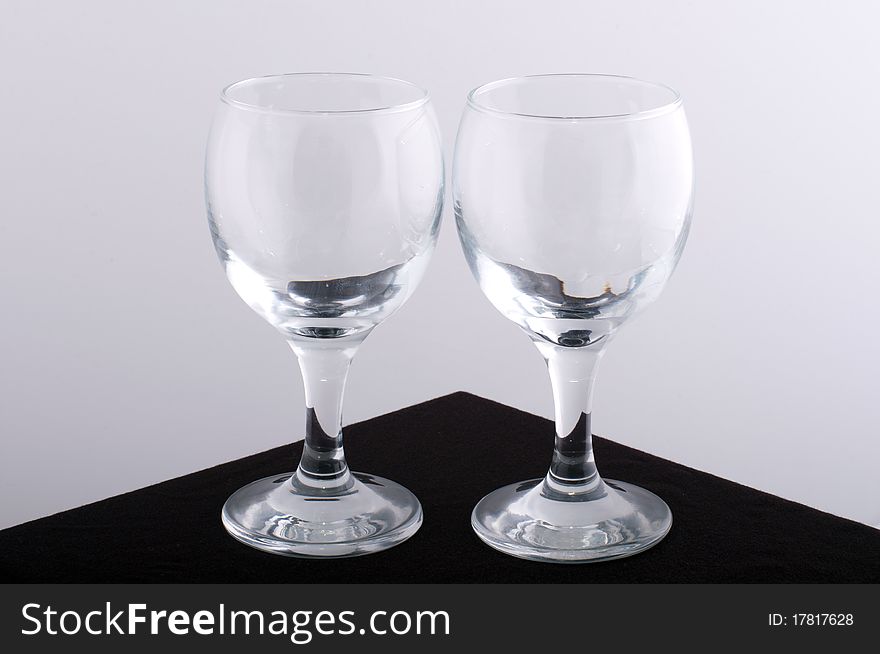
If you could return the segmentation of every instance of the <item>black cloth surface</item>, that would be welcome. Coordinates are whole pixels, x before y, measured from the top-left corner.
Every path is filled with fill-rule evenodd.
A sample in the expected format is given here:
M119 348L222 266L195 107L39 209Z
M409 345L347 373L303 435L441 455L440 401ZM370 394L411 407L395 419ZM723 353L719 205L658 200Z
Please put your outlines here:
M0 531L0 581L47 582L438 582L880 582L880 531L798 504L596 437L595 454L603 476L639 484L659 494L671 507L674 518L671 533L655 547L637 556L609 562L578 565L536 563L505 556L482 544L469 528L471 507L486 493L500 486L545 475L553 442L552 422L466 393L456 393L344 428L347 457L353 469L384 476L406 485L421 499L425 514L422 528L409 540L391 550L352 559L308 560L268 555L240 544L225 533L219 515L226 497L247 482L294 469L303 444L282 447Z

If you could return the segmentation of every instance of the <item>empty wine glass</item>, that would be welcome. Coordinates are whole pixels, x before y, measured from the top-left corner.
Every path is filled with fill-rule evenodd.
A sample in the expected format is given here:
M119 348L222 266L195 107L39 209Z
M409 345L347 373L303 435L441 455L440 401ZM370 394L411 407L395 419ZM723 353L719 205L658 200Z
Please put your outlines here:
M210 227L217 252L234 289L251 308L282 333L298 358L304 383L307 413L304 448L297 471L254 481L231 496L223 507L222 522L233 537L258 549L291 556L351 557L388 548L410 537L421 525L422 509L416 497L404 487L380 477L350 472L343 452L341 422L343 388L353 355L372 329L402 305L422 278L437 238L443 199L443 161L438 127L427 93L411 83L389 78L357 74L301 73L247 79L223 90L211 129L206 158L206 197Z
M457 227L467 261L484 294L502 314L525 330L547 362L553 388L556 429L555 447L549 472L544 478L516 483L488 494L473 509L472 526L484 543L509 554L528 559L573 562L615 558L640 552L662 539L671 527L671 510L658 496L634 485L600 478L593 457L590 426L592 394L596 370L608 343L620 325L656 298L672 273L686 241L691 217L693 177L692 151L686 119L679 95L668 87L619 76L568 74L525 77L493 82L470 92L456 142L453 182Z

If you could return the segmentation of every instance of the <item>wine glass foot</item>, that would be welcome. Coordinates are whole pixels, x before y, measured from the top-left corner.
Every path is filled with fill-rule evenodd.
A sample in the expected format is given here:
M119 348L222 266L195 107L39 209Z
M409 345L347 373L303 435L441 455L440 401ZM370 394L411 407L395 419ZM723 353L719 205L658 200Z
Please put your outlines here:
M671 528L672 514L665 502L650 491L624 482L605 480L603 489L589 494L589 499L578 500L576 496L551 497L545 490L542 478L500 488L484 497L474 508L471 521L474 531L488 545L509 555L530 560L566 563L581 563L626 557L646 550L661 540Z
M291 483L294 473L286 473L258 480L236 491L225 503L221 519L228 532L239 541L262 551L293 557L337 558L358 556L390 548L411 537L422 524L422 510L419 501L411 492L399 484L383 478L359 473L352 473L353 483L347 490L336 494L303 492Z

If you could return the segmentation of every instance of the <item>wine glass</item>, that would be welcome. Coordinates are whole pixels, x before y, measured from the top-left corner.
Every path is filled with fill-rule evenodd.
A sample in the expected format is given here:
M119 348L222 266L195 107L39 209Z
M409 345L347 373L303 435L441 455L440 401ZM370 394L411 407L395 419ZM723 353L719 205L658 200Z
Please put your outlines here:
M422 522L421 504L409 490L385 478L350 472L343 452L341 420L343 390L352 357L367 335L406 301L422 278L437 239L443 200L444 172L439 130L427 92L401 80L362 74L296 73L249 79L230 85L222 93L210 133L206 157L206 201L213 242L231 285L245 302L283 335L298 358L304 383L307 414L303 452L297 471L257 480L234 493L223 506L222 523L233 537L258 549L289 556L339 557L360 555L392 547L414 534Z
M677 263L688 233L692 206L693 170L691 143L680 95L667 86L611 75L557 74L502 80L477 88L469 94L456 142L453 182L457 228L467 261L484 294L500 312L528 333L547 363L554 395L556 435L550 470L544 478L515 483L490 493L473 508L472 525L480 539L498 550L521 558L563 562L580 562L623 557L644 550L661 540L672 526L669 507L653 493L628 483L601 479L594 461L590 428L592 393L597 367L612 336L621 325L658 296Z

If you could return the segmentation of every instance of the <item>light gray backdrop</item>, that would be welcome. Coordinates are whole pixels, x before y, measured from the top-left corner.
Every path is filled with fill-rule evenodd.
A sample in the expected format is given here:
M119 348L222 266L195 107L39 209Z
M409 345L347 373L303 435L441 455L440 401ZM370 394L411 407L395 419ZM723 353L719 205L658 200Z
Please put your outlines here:
M237 298L221 272L208 236L202 194L202 159L209 121L221 86L241 78L273 72L323 70L376 72L412 80L432 91L450 162L458 118L467 90L495 78L542 72L614 72L670 83L682 92L691 122L698 172L695 222L680 268L660 301L620 334L603 363L596 398L595 428L620 442L868 524L880 524L878 326L876 255L880 246L877 154L880 149L880 49L877 6L867 2L492 2L138 1L4 1L0 13L0 308L0 528L285 443L302 436L302 389L296 362L281 338ZM429 275L407 306L370 337L353 365L344 418L350 423L462 388L549 417L552 399L543 362L526 337L491 308L466 270L447 203L445 225ZM434 446L427 432L411 434L414 449Z

